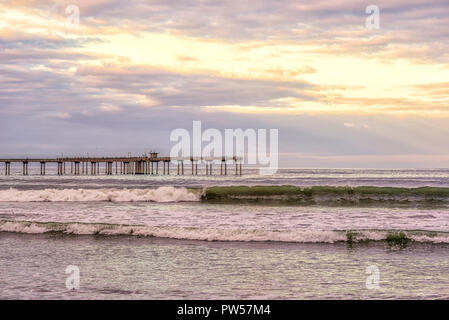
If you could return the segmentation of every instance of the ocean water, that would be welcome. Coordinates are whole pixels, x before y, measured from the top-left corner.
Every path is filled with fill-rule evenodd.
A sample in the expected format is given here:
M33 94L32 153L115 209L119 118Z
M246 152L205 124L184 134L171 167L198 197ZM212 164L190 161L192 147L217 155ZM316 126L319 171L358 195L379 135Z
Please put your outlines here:
M173 168L170 176L75 176L67 175L59 177L48 167L46 177L38 176L38 167L31 167L30 176L21 176L21 167L11 167L12 176L0 176L0 298L9 299L236 299L340 299L449 298L449 198L445 195L449 184L449 170L299 169L284 169L272 176L260 176L257 170L246 169L243 176L234 176L231 168L228 176L193 176L187 171L185 176L178 176ZM351 201L333 203L316 201L309 203L283 201L282 197L272 201L208 201L201 197L212 186L262 186L290 185L303 187L322 186L363 186L409 188L432 187L438 194L391 195L367 199L351 194ZM80 289L70 290L66 288L66 268L71 265L80 269ZM385 240L401 233L407 237L406 241L398 242ZM341 197L332 193L327 198Z

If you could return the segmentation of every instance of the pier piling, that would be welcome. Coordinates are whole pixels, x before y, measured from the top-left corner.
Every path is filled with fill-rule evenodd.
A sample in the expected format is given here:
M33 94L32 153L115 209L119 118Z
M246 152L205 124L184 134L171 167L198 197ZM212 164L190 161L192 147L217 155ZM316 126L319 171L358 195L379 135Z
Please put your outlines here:
M5 175L8 176L10 175L10 162L5 162Z
M23 161L23 174L24 176L28 175L28 161Z
M40 162L40 173L41 175L45 175L45 169L46 163L44 162Z

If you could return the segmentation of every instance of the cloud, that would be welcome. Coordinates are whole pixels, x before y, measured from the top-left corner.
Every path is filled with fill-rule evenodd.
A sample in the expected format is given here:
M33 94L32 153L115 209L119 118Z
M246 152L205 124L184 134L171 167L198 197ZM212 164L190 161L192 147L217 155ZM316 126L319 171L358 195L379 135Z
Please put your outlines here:
M438 83L433 83L417 84L410 86L411 88L416 89L425 93L426 94L431 96L435 98L442 98L446 100L449 100L449 82L442 82Z
M231 79L199 74L181 74L162 69L142 66L124 67L111 65L107 67L86 67L78 66L75 72L53 72L46 69L22 70L15 68L0 68L3 85L0 89L0 104L9 106L0 110L0 113L21 113L34 114L42 116L51 112L63 110L72 114L88 111L93 112L97 109L107 112L118 112L126 109L130 113L133 109L145 107L185 107L218 106L227 104L269 106L273 105L273 100L285 97L294 97L298 99L314 99L303 92L312 85L305 82L284 82L264 80Z
M246 2L201 0L156 1L132 0L125 5L119 0L77 0L81 15L80 28L72 31L65 28L67 1L33 0L17 0L12 6L9 1L0 0L0 128L2 135L2 149L19 153L46 151L80 152L97 150L126 153L130 149L141 152L143 147L158 147L167 154L167 138L171 129L190 126L192 120L203 120L206 126L221 128L279 128L282 141L281 149L284 154L309 155L309 163L326 163L326 158L342 163L344 156L355 163L375 159L389 159L398 163L408 155L423 154L423 160L449 153L447 146L449 110L449 87L446 76L449 64L449 3L445 0L376 1L380 11L380 30L365 29L365 7L372 2L354 0L328 1L307 0L303 1L267 0ZM136 38L134 46L122 40L124 35ZM108 51L97 50L99 45L111 45Z
M83 31L92 35L118 32L158 32L210 39L221 39L227 41L243 42L259 40L275 43L286 43L319 44L324 49L334 53L371 55L376 54L403 57L414 54L417 59L437 59L447 62L449 31L447 27L449 12L449 3L445 0L416 0L404 2L397 0L380 0L375 3L380 9L381 29L372 31L365 28L366 13L365 9L372 2L355 0L327 1L306 0L300 2L285 0L266 0L240 3L232 0L215 1L209 0L204 1L182 0L176 2L137 0L130 1L125 7L120 0L102 1L81 0L76 3L80 7L81 17L81 24L88 28ZM24 11L34 9L60 19L65 19L64 11L65 1L19 1Z
M103 104L100 108L102 111L107 112L114 113L123 111L124 110L120 107L115 105Z
M360 128L364 129L368 129L369 127L369 125L365 124L356 124L349 122L345 122L343 123L344 127L349 128L355 128L360 129Z
M55 118L62 119L70 119L71 117L71 115L67 112L58 112L51 115L51 116Z
M177 33L197 37L234 40L258 39L263 40L301 40L322 38L326 41L340 41L345 39L338 39L338 35L348 36L348 30L363 31L366 17L365 8L373 3L369 1L350 0L328 1L305 0L300 2L285 0L265 0L254 2L236 2L232 0L215 1L211 0L181 0L174 2L159 0L131 0L125 7L121 0L79 0L76 4L80 9L82 22L91 28L100 30L107 26L119 26L123 29L130 27L141 31ZM375 4L380 8L381 30L396 32L396 40L407 41L410 34L415 34L414 42L425 42L438 39L447 41L447 19L449 11L449 4L444 0L416 0L404 2L399 0L378 0ZM30 1L16 1L15 6L29 11L52 12L63 16L67 5L65 1Z

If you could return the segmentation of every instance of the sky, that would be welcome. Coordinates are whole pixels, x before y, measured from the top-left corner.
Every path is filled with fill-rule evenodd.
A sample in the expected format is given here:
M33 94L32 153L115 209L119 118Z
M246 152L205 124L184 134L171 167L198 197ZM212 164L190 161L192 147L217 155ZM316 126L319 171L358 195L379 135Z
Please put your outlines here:
M169 139L171 131L177 128L191 129L193 120L201 120L203 128L279 129L279 160L281 167L330 167L417 168L449 167L449 0L342 0L336 1L302 0L298 1L276 0L245 1L209 0L148 1L88 0L52 1L20 0L8 1L0 0L0 157L80 155L109 155L140 154L154 149L167 156L173 144ZM365 12L369 4L379 7L379 28L372 27L372 12Z

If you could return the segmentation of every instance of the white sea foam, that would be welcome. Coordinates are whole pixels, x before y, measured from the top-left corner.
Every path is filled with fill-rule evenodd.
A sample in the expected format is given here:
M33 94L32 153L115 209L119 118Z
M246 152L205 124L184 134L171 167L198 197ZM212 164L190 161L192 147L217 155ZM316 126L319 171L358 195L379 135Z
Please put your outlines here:
M127 235L188 240L221 241L264 242L264 241L281 242L312 243L333 243L347 240L346 231L320 230L300 230L278 231L255 229L228 229L185 227L157 226L131 225L125 225L86 223L33 222L23 221L0 221L0 232L10 232L34 234L40 234L50 232L57 232L65 234L82 235ZM411 240L418 242L449 243L449 233L437 232L404 231ZM385 240L388 232L383 230L375 230L363 231L356 231L357 236L357 240L370 241L380 241Z
M18 190L13 188L6 190L0 190L0 202L83 202L100 201L123 202L170 202L193 201L199 201L200 197L199 192L191 191L185 188L165 187L160 187L156 189L114 189L110 188L104 189L53 189L31 190Z

